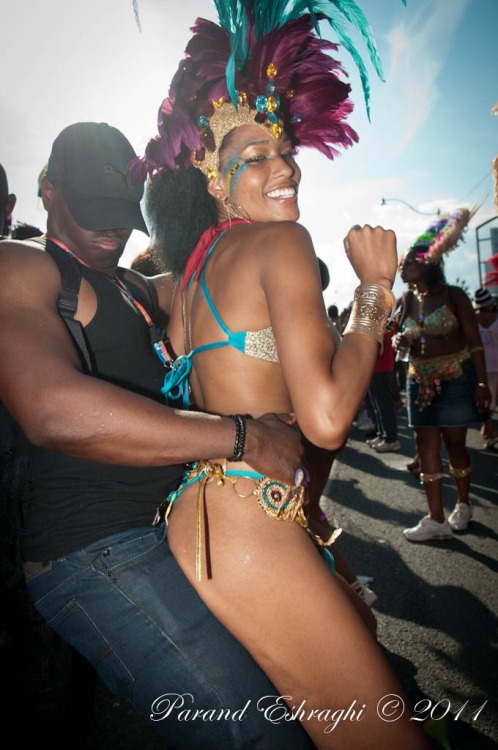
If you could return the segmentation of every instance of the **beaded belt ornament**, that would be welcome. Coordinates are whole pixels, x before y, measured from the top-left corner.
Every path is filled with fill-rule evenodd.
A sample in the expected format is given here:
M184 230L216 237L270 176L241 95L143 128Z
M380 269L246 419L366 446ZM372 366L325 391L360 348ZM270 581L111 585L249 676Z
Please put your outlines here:
M470 354L468 350L462 350L457 352L437 357L425 358L412 358L409 365L408 372L408 376L414 378L419 386L416 402L421 411L430 405L435 395L441 392L442 382L457 378L462 375L461 363L470 358Z
M288 520L295 521L305 528L309 525L304 511L305 497L305 488L304 484L289 485L247 470L241 471L226 468L226 460L221 464L215 464L208 461L199 461L194 464L191 469L185 472L180 487L169 496L166 514L166 521L176 499L192 484L199 482L197 497L196 518L196 581L202 581L202 563L203 531L205 507L205 496L206 486L213 481L219 486L223 486L226 480L231 483L237 495L242 498L256 497L259 504L266 514L276 520ZM238 485L241 479L249 479L253 484L252 490L244 493ZM155 524L160 520L160 512L156 515Z

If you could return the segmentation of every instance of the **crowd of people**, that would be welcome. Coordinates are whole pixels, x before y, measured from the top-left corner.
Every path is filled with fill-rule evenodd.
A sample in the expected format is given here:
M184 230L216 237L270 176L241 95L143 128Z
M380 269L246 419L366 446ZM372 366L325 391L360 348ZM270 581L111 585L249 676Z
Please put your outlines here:
M323 306L324 269L299 218L300 171L295 147L317 145L332 158L338 145L350 146L356 137L347 122L349 89L329 66L331 44L318 38L308 13L266 30L274 44L250 48L245 64L238 59L233 91L224 74L231 59L224 44L214 65L212 41L223 29L199 20L160 114L159 131L140 158L123 133L106 123L72 122L56 136L39 188L47 215L45 235L21 238L10 230L15 199L0 168L2 294L0 298L0 400L10 425L27 441L26 494L22 499L2 482L2 502L13 518L12 558L2 561L2 587L22 589L24 616L37 623L61 658L60 700L82 659L91 700L96 673L113 693L128 700L174 748L399 748L428 750L423 729L406 714L394 722L382 721L374 711L336 733L326 732L319 712L356 701L371 706L390 693L410 702L377 641L373 593L359 581L337 547L337 533L321 515L319 501L334 458L346 442L355 417L366 403L375 431L369 444L378 454L398 450L395 348L409 349L406 398L430 514L403 534L410 542L449 537L470 523L470 456L465 444L468 425L481 422L487 448L498 440L493 425L498 369L491 350L496 344L496 306L484 289L475 294L478 317L464 291L445 282L441 257L457 243L460 233L440 248L440 234L415 242L402 258L402 278L410 287L398 306L392 291L398 263L395 234L385 228L354 225L344 239L345 252L360 282L346 311ZM445 443L459 501L446 522L443 514L441 440ZM150 248L125 269L119 263L132 229L151 234ZM311 713L279 723L268 721L259 702L273 695L290 719L293 706L306 703ZM302 51L290 62L285 36L291 25ZM179 721L178 708L199 709L195 721ZM306 98L319 74L321 97ZM217 712L227 720L204 721L205 711ZM290 92L289 62L299 73ZM245 705L244 721L228 720ZM260 31L250 18L252 41ZM269 48L272 58L256 59Z

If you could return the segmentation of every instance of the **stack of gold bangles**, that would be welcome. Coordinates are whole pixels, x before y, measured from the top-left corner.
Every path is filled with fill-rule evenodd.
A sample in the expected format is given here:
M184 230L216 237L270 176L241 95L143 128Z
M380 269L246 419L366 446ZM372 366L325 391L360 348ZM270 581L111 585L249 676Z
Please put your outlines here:
M367 283L358 286L355 290L352 310L344 335L351 333L362 333L376 338L382 347L387 323L394 310L396 303L396 299L392 291L379 284Z

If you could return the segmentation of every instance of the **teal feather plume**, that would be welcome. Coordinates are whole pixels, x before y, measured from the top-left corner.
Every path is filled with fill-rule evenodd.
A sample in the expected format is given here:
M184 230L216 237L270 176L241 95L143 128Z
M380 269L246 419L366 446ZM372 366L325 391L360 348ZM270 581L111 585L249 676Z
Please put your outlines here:
M370 84L367 70L364 62L351 39L344 31L340 19L336 19L330 18L329 21L343 47L349 52L358 69L363 92L368 119L370 120ZM383 80L382 72L377 75Z
M368 72L365 64L353 41L345 30L344 20L336 10L328 8L327 19L331 27L336 34L339 42L350 54L358 69L362 86L367 114L370 120L370 86ZM371 62L380 80L384 81L384 77L381 60L380 60L371 28L363 13L354 2L347 0L350 7L349 11L355 10L355 15L348 19L360 33L366 42ZM322 1L321 6L327 4Z
M370 59L379 77L383 81L383 75L382 66L372 29L365 15L359 6L352 0L329 0L336 6L338 11L343 14L346 18L361 34L366 44L369 53ZM322 1L315 5L320 6L319 12L327 14L326 10L327 2ZM336 31L337 21L334 24L332 17L329 21L332 27Z
M141 23L139 14L138 1L139 0L133 0L133 7L135 19L136 22L139 30L142 31Z
M338 38L339 43L349 52L358 69L363 90L367 114L370 120L370 87L367 69L362 57L351 38L345 31L345 20L349 22L362 36L367 46L371 63L380 79L384 80L381 60L377 52L377 48L372 29L364 13L353 0L318 0L314 2L306 0L297 0L293 4L293 17L297 17L309 12L308 7L312 3L315 13L325 17Z
M213 0L217 11L220 25L229 35L231 52L226 67L226 78L228 91L232 100L236 104L236 88L235 83L236 71L243 68L248 58L249 52L249 43L248 36L249 20L246 8L239 0Z
M338 42L348 51L358 69L362 86L367 114L370 120L370 84L366 65L354 42L346 30L347 23L360 34L367 47L370 61L379 78L384 81L382 66L372 29L364 13L354 0L214 0L220 24L229 35L232 53L227 66L227 85L231 96L235 101L235 69L243 69L249 54L247 39L248 28L252 23L256 40L260 39L275 29L280 28L290 21L306 15L310 16L318 36L320 36L319 19L325 18L338 38ZM406 5L406 0L401 1Z

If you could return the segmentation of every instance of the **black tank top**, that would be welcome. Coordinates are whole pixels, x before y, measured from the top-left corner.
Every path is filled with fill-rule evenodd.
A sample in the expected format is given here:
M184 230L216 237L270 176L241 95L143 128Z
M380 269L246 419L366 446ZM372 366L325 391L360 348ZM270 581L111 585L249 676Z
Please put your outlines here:
M79 549L100 538L132 528L152 524L157 506L177 486L183 466L151 467L133 467L104 464L71 457L55 451L32 447L30 453L30 475L33 485L32 496L25 515L25 522L21 537L22 554L25 560L47 561ZM160 392L164 377L164 368L153 351L144 318L114 283L99 272L82 266L82 276L92 285L97 297L97 312L85 331L95 365L94 376L163 403L165 399ZM127 284L135 297L150 312L150 302L140 288ZM129 433L133 436L133 423Z

